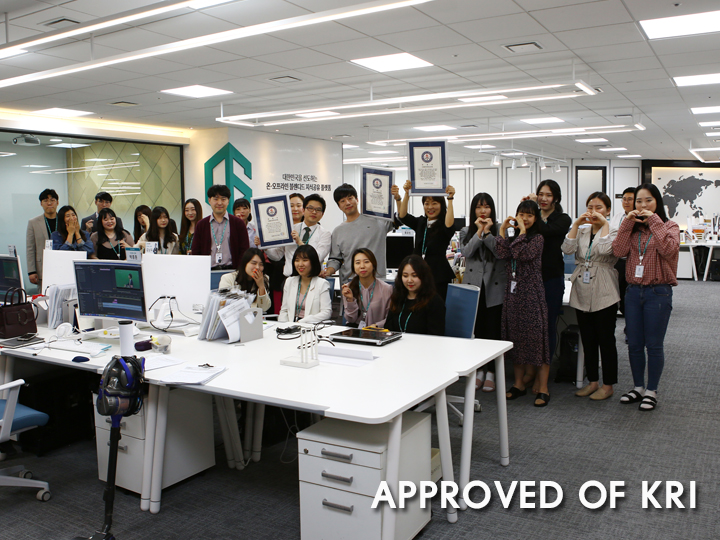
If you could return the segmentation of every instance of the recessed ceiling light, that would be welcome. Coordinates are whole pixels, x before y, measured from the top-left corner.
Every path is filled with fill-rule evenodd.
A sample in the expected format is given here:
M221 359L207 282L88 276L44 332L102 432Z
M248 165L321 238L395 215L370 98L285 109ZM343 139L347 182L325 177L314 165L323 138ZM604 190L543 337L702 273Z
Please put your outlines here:
M612 148L602 148L598 150L605 152L625 151L628 149L624 147L614 147Z
M555 123L564 123L564 120L560 119L556 117L545 117L541 118L527 119L522 119L519 121L529 124L533 125L537 125Z
M716 113L720 112L720 106L710 106L708 107L699 107L691 108L691 112L694 114L705 114Z
M432 64L414 56L408 53L400 53L395 54L351 60L351 62L378 72L386 72L434 66Z
M71 149L85 147L91 146L89 144L69 143L58 143L60 144L48 145L48 147L66 148Z
M33 111L33 114L61 117L76 117L90 115L95 113L84 111L76 110L60 108L50 108L48 109Z
M720 72L715 74L710 74L690 76L673 77L674 82L678 87L693 86L711 84L716 84L720 83Z
M343 144L342 147L344 149L358 148L358 146L356 145L347 144Z
M164 93L186 97L195 98L201 98L221 95L232 94L232 92L201 85L193 85L189 86L159 91Z
M575 139L575 142L586 143L603 142L607 142L607 139L603 138L589 138L585 139Z
M397 154L400 152L389 150L379 150L377 151L370 151L367 153L374 154Z
M445 125L434 125L432 126L426 126L414 127L414 129L427 132L443 131L456 130L457 128Z
M640 155L618 155L617 158L638 158L643 157Z
M709 12L669 17L640 21L639 22L649 39L657 39L711 33L720 31L720 11Z
M331 111L318 111L314 112L298 114L295 116L306 118L317 118L331 116L339 115L340 113L335 112Z
M488 96L483 96L463 98L459 98L459 101L466 102L475 102L490 101L508 99L507 96L501 95L490 95ZM476 126L467 126L470 127L478 127Z
M57 138L53 138L48 140L51 142L62 142L62 139Z
M720 126L720 121L709 121L707 122L699 122L699 126L704 127L711 127Z
M138 156L141 154L137 153L132 153L130 155L134 156Z
M484 145L480 144L482 145L471 145L465 146L465 148L474 149L487 149L496 148L495 146L491 145Z

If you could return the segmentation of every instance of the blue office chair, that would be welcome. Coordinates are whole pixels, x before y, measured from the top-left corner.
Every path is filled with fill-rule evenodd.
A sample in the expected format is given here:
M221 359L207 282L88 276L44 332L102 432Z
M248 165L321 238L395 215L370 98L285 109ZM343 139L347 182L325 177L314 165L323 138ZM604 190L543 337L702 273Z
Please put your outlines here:
M20 386L24 384L24 380L20 379L0 386L0 395L9 390L8 399L0 399L0 444L9 441L12 436L20 433L46 424L49 419L48 415L17 403ZM0 469L0 486L27 487L40 488L36 495L37 499L44 502L51 498L51 493L47 482L32 480L32 473L21 465ZM4 455L0 453L0 460L4 459Z
M325 279L328 281L329 285L329 290L331 299L331 303L333 301L335 294L335 282L336 278L332 277L329 277Z

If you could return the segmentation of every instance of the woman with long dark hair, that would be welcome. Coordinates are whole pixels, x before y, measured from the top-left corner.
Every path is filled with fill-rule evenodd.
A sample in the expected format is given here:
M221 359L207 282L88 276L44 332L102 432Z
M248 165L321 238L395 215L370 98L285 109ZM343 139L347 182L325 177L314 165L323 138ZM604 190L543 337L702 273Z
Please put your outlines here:
M96 248L96 258L104 260L126 260L125 247L132 247L134 243L132 238L128 232L124 230L114 211L110 208L103 208L98 214L99 227L97 232L93 233L90 238Z
M52 232L51 237L53 244L53 250L79 251L83 251L87 252L88 256L94 254L94 246L87 231L82 231L78 220L76 211L72 206L66 205L59 209L57 216L57 225L56 230Z
M237 289L257 295L252 303L252 307L259 307L265 312L271 307L271 301L268 294L269 286L269 279L264 273L264 254L260 249L252 247L245 251L237 266L237 270L226 274L222 276L219 285L219 289Z
M465 259L465 271L463 275L463 283L477 286L481 289L474 333L475 338L501 340L501 330L502 308L507 280L504 261L498 259L496 247L498 228L494 199L488 193L478 193L473 198L469 208L470 225L460 230L459 237L460 250ZM478 371L476 387L482 386L483 391L490 392L495 390L494 372L495 366L493 361L485 366L486 372Z
M526 382L524 378L526 365L539 368L536 382L538 390L534 404L537 408L546 406L550 399L548 380L550 364L547 325L547 309L542 282L542 260L544 237L539 233L541 217L540 209L534 201L527 200L520 202L515 215L507 217L501 225L496 245L497 257L505 261L507 281L502 317L502 339L513 342L513 348L505 355L513 362L515 382L505 396L510 401L527 394ZM510 237L507 232L510 227L514 228L516 234Z
M329 284L326 279L319 277L322 267L317 252L313 246L307 244L297 248L293 257L293 275L285 281L281 311L278 317L278 322L285 322L290 321L308 323L320 322L330 318L332 314L332 309Z
M445 307L443 299L436 292L433 275L429 266L420 255L414 254L404 258L399 267L390 302L390 309L384 326L388 330L431 335L445 335Z
M448 246L454 234L454 217L453 202L455 190L451 185L446 187L447 198L432 196L422 196L423 207L425 215L418 218L408 213L408 207L411 183L408 179L404 185L404 196L401 200L399 193L399 188L396 184L392 188L392 194L398 204L398 217L401 222L415 231L415 242L414 253L420 255L430 267L437 292L444 301L447 294L447 286L454 279L455 275L447 259L446 255Z
M187 255L191 254L192 240L197 222L203 218L202 204L196 199L192 198L186 201L183 207L183 214L181 220L181 224L179 236L180 242L180 254Z
M627 257L626 270L627 287L625 297L625 313L629 359L635 388L622 396L620 402L626 404L641 402L638 408L642 411L653 411L657 405L657 391L664 365L664 340L672 309L672 287L677 285L677 270L679 254L679 226L667 218L661 194L655 184L645 183L638 187L635 193L635 209L627 214L613 243L614 254L618 257ZM646 350L648 378L645 385Z
M179 254L179 244L177 235L171 231L169 226L170 220L168 211L164 207L158 206L153 209L150 218L148 231L140 237L137 243L145 252L146 242L158 242L158 254Z
M354 275L350 282L342 285L341 291L343 298L345 320L351 325L360 327L373 326L383 327L388 314L390 300L393 290L392 286L377 277L377 261L373 252L366 248L359 248L352 255Z
M134 221L133 238L135 243L137 243L142 235L147 232L151 215L151 208L146 205L140 205L136 207L134 214ZM145 218L141 217L145 215Z

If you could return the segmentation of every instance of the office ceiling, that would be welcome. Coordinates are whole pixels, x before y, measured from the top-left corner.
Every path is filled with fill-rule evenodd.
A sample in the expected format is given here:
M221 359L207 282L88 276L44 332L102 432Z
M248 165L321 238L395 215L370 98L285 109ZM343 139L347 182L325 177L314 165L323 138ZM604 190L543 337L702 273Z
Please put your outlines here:
M327 139L346 134L340 141L360 147L345 151L345 157L367 157L367 141L434 135L413 129L417 126L443 124L459 128L454 134L534 129L519 119L554 115L565 121L559 128L632 123L615 115L633 114L648 130L606 135L609 144L648 159L693 159L687 148L718 146L697 121L720 120L720 114L694 116L690 107L720 105L720 85L677 88L670 77L720 72L720 34L648 41L638 26L638 20L718 10L718 0L671 1L663 0L435 0L425 4L262 35L0 89L0 107L32 111L54 107L92 111L98 118L199 129L219 127L220 102L228 115L303 107L323 107L373 99L484 88L503 88L570 81L574 76L603 91L598 95L555 101L474 107L457 111L436 111L281 126L280 133ZM72 65L94 59L174 42L183 39L360 3L356 0L239 0L200 10L184 9L95 33L93 45L87 35L33 48L30 53L0 60L0 79ZM154 4L152 0L0 0L0 11L8 11L10 42L41 35L53 27L47 24L63 17L81 23ZM608 159L614 155L568 137L515 140L515 148L564 158ZM349 63L351 59L407 52L435 65L428 67L380 74ZM158 93L164 89L200 84L234 92L222 97L195 99ZM452 160L473 161L481 157L476 151L453 144ZM502 46L535 41L543 48L532 53L512 53ZM110 104L120 100L138 104L127 108ZM271 79L293 76L298 82L282 83ZM510 141L487 143L507 148Z

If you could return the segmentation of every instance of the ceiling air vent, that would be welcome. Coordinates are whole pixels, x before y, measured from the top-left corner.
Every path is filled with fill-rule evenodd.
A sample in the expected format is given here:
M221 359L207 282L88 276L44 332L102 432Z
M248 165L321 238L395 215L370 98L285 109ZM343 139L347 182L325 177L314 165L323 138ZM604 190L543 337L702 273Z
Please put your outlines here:
M634 115L630 114L618 114L613 116L616 118L621 119L632 119Z
M544 49L539 43L535 42L528 42L526 43L512 44L508 45L504 45L503 48L513 53L525 53L536 52Z
M283 76L279 77L275 77L268 80L272 81L285 84L288 83L301 82L301 79L295 77L289 76Z
M140 104L136 103L125 101L120 101L116 102L112 102L108 104L121 107L131 107L139 105Z
M467 125L462 125L459 127L464 128L478 128L478 126L473 124L469 124Z
M51 20L42 24L45 26L55 29L62 29L81 24L79 22L65 17L61 17L63 18L55 19Z

